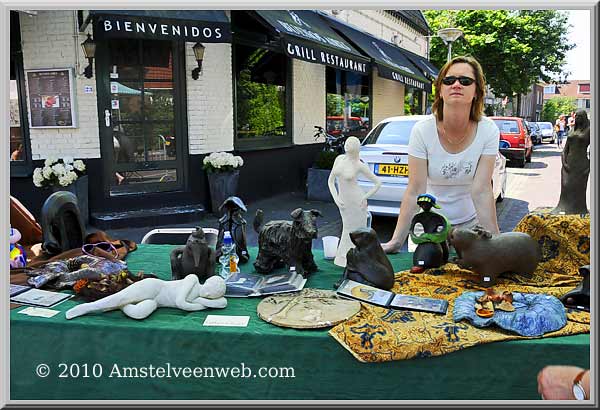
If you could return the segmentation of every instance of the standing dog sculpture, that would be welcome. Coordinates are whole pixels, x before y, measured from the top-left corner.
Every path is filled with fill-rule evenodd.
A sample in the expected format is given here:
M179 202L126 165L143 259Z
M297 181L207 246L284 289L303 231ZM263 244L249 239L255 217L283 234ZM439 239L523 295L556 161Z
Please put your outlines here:
M185 246L178 247L172 250L170 255L172 275L172 280L177 280L185 278L189 274L195 274L198 278L202 282L215 274L215 251L209 247L205 238L204 232L201 227L196 227L196 229L189 237Z
M304 277L318 270L312 254L312 240L317 238L318 231L316 225L316 217L321 216L321 212L315 209L307 210L298 208L291 212L292 221L280 220L270 221L261 227L263 216L263 210L257 210L253 224L255 230L258 234L259 251L254 266L258 273L268 273L277 267L285 266L289 267L294 266L297 272Z

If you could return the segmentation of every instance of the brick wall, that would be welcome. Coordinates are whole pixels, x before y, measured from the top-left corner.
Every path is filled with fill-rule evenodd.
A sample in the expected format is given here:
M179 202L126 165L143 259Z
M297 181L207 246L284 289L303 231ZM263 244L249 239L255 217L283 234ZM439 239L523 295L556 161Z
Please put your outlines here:
M200 154L218 151L231 151L233 147L233 98L231 45L223 43L204 43L205 51L202 67L198 80L192 80L191 71L198 66L192 49L194 43L186 43L186 68L189 150L190 154Z
M326 106L325 77L325 66L301 61L297 59L292 59L293 65L293 142L296 144L307 144L314 143L314 125L325 126Z
M70 10L44 11L40 10L37 15L32 17L21 15L20 19L24 69L75 68L74 88L77 124L77 128L51 129L38 129L34 128L30 130L32 159L44 159L51 155L56 157L71 156L78 158L100 158L100 147L98 126L95 77L88 79L81 75L88 64L82 53L80 44L86 39L85 35L78 34L76 30L74 11ZM84 93L84 86L92 86L93 93L89 94Z
M373 119L372 124L374 126L380 121L387 117L404 115L404 85L395 81L382 78L377 74L377 70L376 67L373 71Z

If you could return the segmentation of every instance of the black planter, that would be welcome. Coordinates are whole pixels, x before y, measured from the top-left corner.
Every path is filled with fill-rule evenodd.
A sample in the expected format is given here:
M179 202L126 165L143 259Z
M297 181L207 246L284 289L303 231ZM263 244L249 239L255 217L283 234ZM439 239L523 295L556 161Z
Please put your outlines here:
M307 176L307 200L316 200L328 202L334 202L328 186L328 180L331 170L327 169L309 168Z
M88 175L83 175L78 178L74 183L66 187L60 186L53 186L51 189L52 193L59 191L68 191L74 194L77 198L79 210L83 220L86 226L88 225L89 221L88 189Z
M234 170L236 171L209 173L208 177L211 201L212 214L218 214L218 208L228 197L237 195L237 190L239 178L239 170Z

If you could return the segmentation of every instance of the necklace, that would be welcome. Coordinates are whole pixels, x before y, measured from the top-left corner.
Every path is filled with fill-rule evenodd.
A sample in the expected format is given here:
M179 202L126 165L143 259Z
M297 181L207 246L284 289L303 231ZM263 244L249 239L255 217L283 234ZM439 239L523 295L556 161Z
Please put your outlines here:
M442 136L445 141L452 145L459 145L463 143L466 139L469 134L465 133L463 137L456 141L454 141L447 136L444 124L442 122L441 126Z

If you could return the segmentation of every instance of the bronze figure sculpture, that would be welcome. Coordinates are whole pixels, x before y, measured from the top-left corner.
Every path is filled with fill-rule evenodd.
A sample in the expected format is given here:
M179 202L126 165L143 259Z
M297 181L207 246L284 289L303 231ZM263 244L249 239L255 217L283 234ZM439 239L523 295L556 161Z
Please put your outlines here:
M458 264L461 268L473 271L481 276L480 285L486 287L495 285L498 276L505 273L516 273L525 276L531 276L541 259L541 252L538 244L529 234L521 232L509 232L497 234L493 234L481 227L477 226L472 229L458 228L451 229L449 235L450 244L455 248L458 257L454 259L454 263Z
M440 210L440 206L436 204L436 199L433 195L427 194L422 194L417 197L417 204L421 207L423 211L416 214L412 219L409 233L412 240L417 246L413 254L413 266L410 271L413 273L419 273L430 268L437 268L444 264L448 261L449 253L447 241L447 236L451 225L445 216L430 209L433 207Z
M172 275L172 280L177 280L182 279L189 274L195 274L201 282L214 275L215 275L215 251L208 246L204 233L201 227L196 227L196 229L188 238L186 245L178 247L172 250L170 255Z
M257 210L253 224L255 230L258 234L259 251L254 266L258 273L269 273L275 268L284 266L296 268L297 273L304 277L318 270L312 252L312 240L316 238L318 233L316 222L316 217L321 216L321 212L315 209L307 210L298 208L291 212L292 221L282 220L271 221L262 226L263 214L262 210Z
M79 248L83 245L86 234L85 226L78 206L77 197L72 193L68 191L58 191L49 196L44 203L41 212L41 224L43 239L42 248L44 252L50 255L57 255L68 250Z
M246 222L241 213L247 211L245 204L239 197L231 196L224 201L219 208L220 212L226 211L219 220L219 229L216 247L216 258L218 259L221 255L221 249L223 241L224 232L228 230L231 234L239 260L238 263L243 264L248 262L250 256L247 247L246 226Z
M587 208L586 199L586 195L587 183L590 170L590 162L587 154L587 150L590 143L590 123L585 110L578 110L575 115L575 125L572 131L568 135L562 154L561 187L561 192L559 202L555 209L551 212L554 214L585 214L589 212Z

